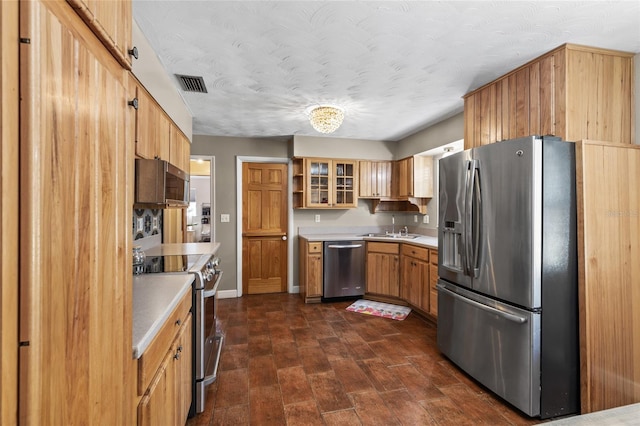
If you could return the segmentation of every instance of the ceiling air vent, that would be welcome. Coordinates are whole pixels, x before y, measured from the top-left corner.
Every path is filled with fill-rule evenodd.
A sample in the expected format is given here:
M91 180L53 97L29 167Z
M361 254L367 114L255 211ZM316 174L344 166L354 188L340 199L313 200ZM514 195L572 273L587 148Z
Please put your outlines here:
M195 76L182 75L176 74L181 86L182 90L186 92L208 93L205 85L203 77Z

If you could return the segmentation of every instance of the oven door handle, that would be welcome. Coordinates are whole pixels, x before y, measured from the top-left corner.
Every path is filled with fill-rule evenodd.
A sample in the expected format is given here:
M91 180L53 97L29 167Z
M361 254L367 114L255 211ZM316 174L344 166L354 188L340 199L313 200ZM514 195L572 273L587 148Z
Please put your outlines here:
M211 289L207 289L205 288L203 292L203 297L205 298L209 298L215 296L219 284L223 274L223 271L219 270L215 275L217 275L216 281Z
M221 334L217 334L212 338L219 341L215 362L213 370L213 374L205 376L203 380L204 387L211 384L216 381L217 376L217 372L219 364L222 347L223 346L224 336Z

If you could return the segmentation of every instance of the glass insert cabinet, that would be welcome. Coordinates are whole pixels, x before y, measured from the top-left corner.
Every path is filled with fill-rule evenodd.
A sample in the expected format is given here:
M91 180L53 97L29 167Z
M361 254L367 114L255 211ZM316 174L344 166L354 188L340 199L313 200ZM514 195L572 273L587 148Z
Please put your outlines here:
M294 208L357 208L357 199L358 177L357 160L348 160L317 158L298 158L293 160L294 173L293 177L294 183Z

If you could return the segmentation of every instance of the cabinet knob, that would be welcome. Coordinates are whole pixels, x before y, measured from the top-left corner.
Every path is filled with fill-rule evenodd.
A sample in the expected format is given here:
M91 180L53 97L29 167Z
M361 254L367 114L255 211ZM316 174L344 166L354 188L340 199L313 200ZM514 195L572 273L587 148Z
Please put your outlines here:
M174 358L175 360L179 360L180 358L180 353L176 353L174 356Z
M285 235L286 236L282 236L282 240L285 241L287 240L287 236Z
M175 323L177 326L180 326L182 322L181 321L179 318Z
M177 349L178 352L182 352L183 348L183 347L181 344Z
M138 108L138 98L134 98L134 99L128 102L128 105L133 107L136 111Z
M138 50L136 46L135 46L127 51L129 55L134 57L137 60L139 58L138 54Z

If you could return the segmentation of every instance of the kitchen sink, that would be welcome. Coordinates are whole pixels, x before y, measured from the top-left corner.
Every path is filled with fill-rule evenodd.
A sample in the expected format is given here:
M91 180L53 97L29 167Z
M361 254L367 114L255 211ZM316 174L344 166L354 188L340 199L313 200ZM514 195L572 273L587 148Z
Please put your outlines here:
M387 238L394 239L400 239L398 238L407 239L414 239L419 237L420 235L413 234L409 234L391 233L366 233L368 234L363 234L359 236L364 237Z

